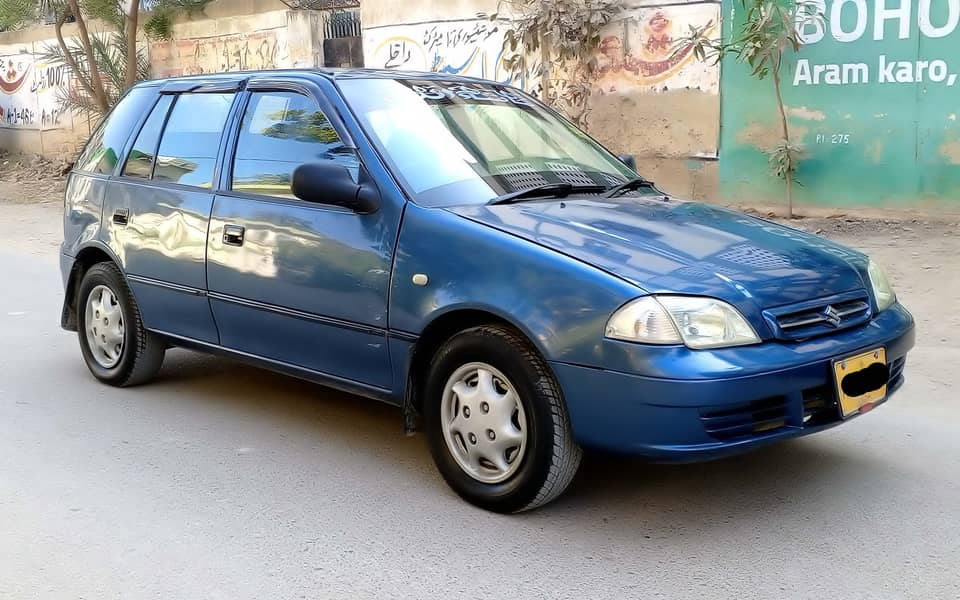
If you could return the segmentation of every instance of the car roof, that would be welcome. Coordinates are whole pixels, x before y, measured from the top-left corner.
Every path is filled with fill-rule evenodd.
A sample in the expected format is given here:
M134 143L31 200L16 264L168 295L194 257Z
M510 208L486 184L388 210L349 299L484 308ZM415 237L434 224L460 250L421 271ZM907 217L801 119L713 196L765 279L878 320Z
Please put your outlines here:
M384 69L350 68L312 68L310 69L287 69L229 72L181 76L150 80L139 83L137 87L149 87L181 84L186 90L193 86L241 81L256 76L294 77L319 77L331 80L364 79L417 79L471 83L496 83L482 79L446 73L407 71Z

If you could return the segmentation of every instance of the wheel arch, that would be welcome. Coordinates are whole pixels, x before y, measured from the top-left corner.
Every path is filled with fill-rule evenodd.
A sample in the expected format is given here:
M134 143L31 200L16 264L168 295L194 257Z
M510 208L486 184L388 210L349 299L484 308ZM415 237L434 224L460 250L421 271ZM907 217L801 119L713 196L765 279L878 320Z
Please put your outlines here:
M119 259L105 246L92 241L91 243L79 249L75 257L66 283L63 307L61 317L61 327L69 331L76 331L78 326L77 306L78 300L77 296L80 283L88 270L94 265L105 262L112 262L123 272Z
M447 340L466 330L483 325L499 325L510 328L530 344L541 357L545 357L543 349L534 336L512 319L489 307L453 307L436 314L426 325L409 352L408 367L406 373L406 384L402 404L406 431L411 432L420 430L423 398L423 387L432 359Z

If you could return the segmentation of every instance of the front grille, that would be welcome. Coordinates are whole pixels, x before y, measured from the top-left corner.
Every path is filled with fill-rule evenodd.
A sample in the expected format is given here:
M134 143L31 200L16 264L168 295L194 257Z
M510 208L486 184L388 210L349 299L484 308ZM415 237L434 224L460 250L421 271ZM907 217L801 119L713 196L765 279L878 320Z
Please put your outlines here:
M832 385L824 385L818 387L805 389L802 393L804 413L803 420L804 426L814 426L826 424L839 418L839 409Z
M777 338L787 340L802 340L850 328L867 322L872 314L869 298L864 291L806 302L799 304L764 311L764 315L774 330Z
M797 398L797 395L768 397L754 402L710 408L700 408L700 420L706 433L712 437L724 441L758 435L790 427L818 427L840 420L840 413L834 383L830 383L802 390L803 415L802 424L797 421L788 398ZM890 373L889 385L895 384L902 376L905 365L905 356L888 363Z
M787 426L787 399L783 396L775 396L748 403L715 408L708 411L701 409L700 419L707 434L718 439L729 440L734 438L770 432Z

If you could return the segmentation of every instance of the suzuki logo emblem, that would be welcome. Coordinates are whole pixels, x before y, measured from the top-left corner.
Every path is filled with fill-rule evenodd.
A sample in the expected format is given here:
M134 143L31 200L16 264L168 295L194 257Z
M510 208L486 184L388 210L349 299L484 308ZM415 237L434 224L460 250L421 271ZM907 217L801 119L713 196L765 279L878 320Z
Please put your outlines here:
M842 318L840 313L832 306L827 306L823 312L823 317L829 324L835 328L840 326Z

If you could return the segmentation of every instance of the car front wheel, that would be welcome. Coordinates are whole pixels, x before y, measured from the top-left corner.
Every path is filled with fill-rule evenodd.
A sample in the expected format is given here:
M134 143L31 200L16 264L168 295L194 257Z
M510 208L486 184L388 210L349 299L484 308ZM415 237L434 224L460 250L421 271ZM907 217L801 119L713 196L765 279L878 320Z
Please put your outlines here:
M83 277L78 293L78 332L83 357L90 371L97 379L114 386L130 386L142 383L153 377L159 370L165 354L164 342L144 329L139 309L121 271L113 263L100 263L91 267Z
M509 513L537 508L559 496L573 479L581 458L581 450L574 440L562 394L546 363L528 341L509 328L489 325L469 329L451 338L434 357L426 388L425 417L432 455L439 470L450 486L467 501L491 511Z

